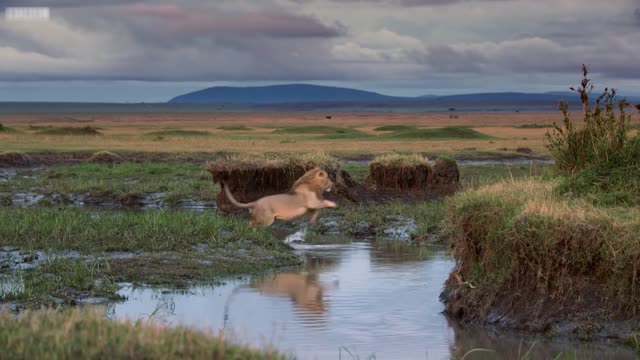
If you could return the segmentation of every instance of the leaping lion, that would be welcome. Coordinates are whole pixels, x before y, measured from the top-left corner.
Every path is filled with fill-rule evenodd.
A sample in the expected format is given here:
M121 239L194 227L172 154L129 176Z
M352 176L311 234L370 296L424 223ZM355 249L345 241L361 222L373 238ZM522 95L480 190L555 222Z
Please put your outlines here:
M267 196L250 203L241 203L236 200L231 193L228 186L222 181L221 186L227 197L234 206L241 208L248 208L252 217L252 224L259 226L270 226L276 219L283 220L290 220L305 214L308 210L312 210L311 222L315 222L319 214L319 210L326 207L331 208L336 207L336 203L323 198L322 193L330 190L333 185L326 171L319 168L315 168L308 171L296 181L288 193Z

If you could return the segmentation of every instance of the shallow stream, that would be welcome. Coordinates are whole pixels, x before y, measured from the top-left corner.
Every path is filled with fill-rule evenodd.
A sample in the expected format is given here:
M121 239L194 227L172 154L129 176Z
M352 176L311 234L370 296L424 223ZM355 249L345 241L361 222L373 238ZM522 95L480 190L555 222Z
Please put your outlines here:
M532 359L550 359L562 352L562 359L635 359L634 354L625 347L600 343L552 342L528 335L510 335L477 328L462 328L443 314L444 305L438 300L443 284L454 264L446 249L439 247L418 251L403 244L358 242L338 245L321 245L293 244L297 251L306 258L306 264L298 269L256 277L230 280L223 285L178 290L124 285L119 292L129 300L107 305L107 316L116 319L137 319L151 316L172 325L182 324L217 332L222 330L235 341L260 346L271 345L300 359L460 359L470 350L477 349L465 359L519 359L531 348Z

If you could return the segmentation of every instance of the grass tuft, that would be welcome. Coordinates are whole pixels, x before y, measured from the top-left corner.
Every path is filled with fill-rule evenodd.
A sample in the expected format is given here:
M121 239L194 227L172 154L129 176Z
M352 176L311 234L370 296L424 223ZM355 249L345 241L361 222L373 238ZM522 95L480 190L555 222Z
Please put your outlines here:
M419 165L428 165L428 159L418 154L387 154L378 156L373 160L371 164L376 164L386 166L390 166L413 167Z
M152 137L166 137L164 136L172 137L170 136L179 137L184 137L205 136L209 136L214 135L208 131L188 130L164 130L162 131L158 131L146 133L145 136Z
M83 310L76 309L72 311L58 312L54 311L34 312L25 312L18 317L8 314L0 314L0 319L3 325L0 329L0 346L3 350L2 357L12 359L36 359L47 358L68 359L72 358L93 359L167 359L182 358L207 359L286 359L281 355L268 349L258 351L239 345L229 343L223 337L215 337L208 333L179 326L166 327L151 319L139 320L134 323L126 321L113 321L104 316L104 310L94 309Z
M37 134L44 135L75 135L73 136L80 135L101 135L97 128L89 126L82 127L49 127L45 129L38 131Z
M382 126L374 128L373 130L376 131L387 132L391 131L393 132L404 131L411 131L416 130L416 127L412 126L404 125L385 125L387 126Z
M390 139L405 139L442 140L467 139L491 139L495 137L481 133L468 127L458 126L449 126L449 127L430 129L415 129L403 131L399 131L394 133L381 136Z
M253 129L243 125L234 125L232 126L222 126L218 127L218 129L226 131L249 131L253 130Z

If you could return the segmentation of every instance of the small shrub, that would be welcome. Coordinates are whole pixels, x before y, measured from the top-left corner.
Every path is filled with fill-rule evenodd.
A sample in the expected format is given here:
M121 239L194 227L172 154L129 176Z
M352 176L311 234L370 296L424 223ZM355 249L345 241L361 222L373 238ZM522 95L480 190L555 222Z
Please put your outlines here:
M631 160L637 162L640 158L640 147L638 141L630 142L629 127L630 116L625 111L631 105L624 99L620 100L616 106L616 89L605 88L603 92L596 100L596 105L592 108L589 99L589 95L594 88L588 76L588 66L583 65L583 78L579 87L571 89L580 95L583 108L583 123L579 125L574 123L569 114L569 108L567 102L561 102L559 107L564 116L563 125L554 124L553 130L546 134L548 149L556 160L557 167L563 174L574 174L594 164L614 165L622 160ZM619 111L616 115L616 107Z
M563 102L559 105L564 117L562 126L554 124L554 129L546 135L548 142L547 146L555 160L557 170L566 177L558 188L559 193L585 196L597 205L631 205L640 204L640 196L637 192L640 188L640 135L630 135L630 116L625 111L630 105L624 98L616 104L616 91L607 89L597 98L595 107L591 107L588 96L594 87L588 77L588 69L583 64L583 78L579 88L570 88L580 95L583 108L583 124L577 125L569 118L568 105Z
M107 151L101 151L94 153L88 160L89 162L96 163L118 163L122 161L123 160L121 156L117 154Z

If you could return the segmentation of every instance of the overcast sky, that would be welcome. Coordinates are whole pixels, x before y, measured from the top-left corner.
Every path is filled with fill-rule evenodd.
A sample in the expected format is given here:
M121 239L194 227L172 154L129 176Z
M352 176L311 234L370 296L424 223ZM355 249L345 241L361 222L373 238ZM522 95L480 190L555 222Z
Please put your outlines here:
M578 82L580 63L590 63L596 85L617 87L625 94L640 94L640 0L225 0L175 0L171 1L107 0L0 0L0 9L18 6L49 6L50 20L13 20L0 15L0 101L95 101L114 102L164 101L178 94L215 85L243 86L294 82L347 86L394 95L411 95L506 91L561 91Z

